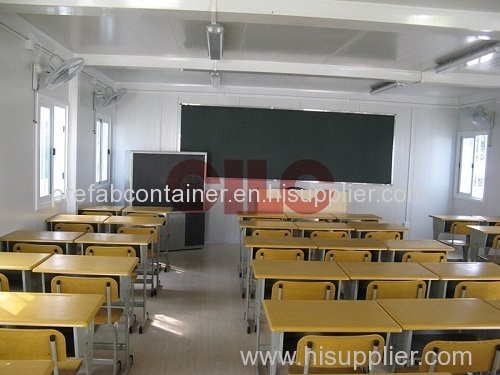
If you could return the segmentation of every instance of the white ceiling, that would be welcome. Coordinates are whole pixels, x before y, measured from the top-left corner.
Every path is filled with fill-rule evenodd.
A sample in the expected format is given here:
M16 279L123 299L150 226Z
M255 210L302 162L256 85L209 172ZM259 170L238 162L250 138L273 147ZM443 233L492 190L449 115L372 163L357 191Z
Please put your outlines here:
M233 0L166 0L159 6L155 0L85 0L66 2L76 4L69 6L61 1L28 0L24 1L0 1L0 12L16 13L26 21L86 61L87 66L93 66L122 86L137 83L197 86L210 86L208 72L214 69L214 62L207 56L206 25L215 19L225 27L224 52L223 59L217 63L217 69L222 73L221 86L315 90L367 94L371 87L388 81L402 81L410 83L406 87L390 90L388 94L459 98L500 89L500 51L490 61L467 68L461 67L450 72L435 73L433 69L438 62L500 39L500 1L430 0L339 1L331 0L254 0L250 2Z

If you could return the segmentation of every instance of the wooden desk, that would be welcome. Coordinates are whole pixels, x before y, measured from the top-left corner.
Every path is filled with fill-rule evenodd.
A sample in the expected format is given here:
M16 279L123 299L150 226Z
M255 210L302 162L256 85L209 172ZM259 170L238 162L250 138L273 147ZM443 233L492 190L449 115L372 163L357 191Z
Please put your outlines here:
M292 221L295 220L307 219L314 220L334 220L335 218L334 214L322 212L312 213L287 212L286 213L285 211L286 218Z
M349 222L349 225L354 228L359 238L363 237L368 232L399 232L401 236L401 239L403 239L404 232L408 232L409 229L400 225L391 223L384 223L370 222L365 221L361 222Z
M302 231L302 235L304 238L305 231L342 231L347 232L350 237L350 232L354 230L352 227L345 223L334 222L318 221L296 221L294 223L298 230Z
M33 291L32 284L32 270L46 259L50 258L54 254L26 253L0 252L0 270L21 271L22 275L23 289L24 292Z
M467 225L470 229L470 249L469 247L470 260L475 261L477 256L478 251L480 247L486 247L488 243L489 238L493 237L500 234L500 226L489 226Z
M239 225L241 229L275 229L288 230L292 231L297 229L296 223L288 221L253 220L240 220Z
M498 300L485 300L487 303L491 305L500 310L500 300L496 299Z
M421 265L439 277L439 281L433 284L438 286L432 290L430 295L434 297L445 298L448 285L448 281L493 281L500 280L500 266L489 262L450 262L446 263L421 263Z
M500 222L500 216L490 216L472 215L476 218L479 219L483 222L487 223L489 225L494 225L499 222Z
M300 301L278 300L264 300L263 305L264 312L271 332L271 359L277 351L283 353L283 340L285 332L309 332L332 333L387 333L386 341L390 341L390 334L403 331L399 325L374 301ZM276 374L276 362L270 366L270 374Z
M297 261L277 261L255 259L251 262L254 276L258 280L255 300L256 302L255 313L257 328L257 350L259 350L260 322L260 318L261 304L265 297L265 285L266 279L277 280L326 281L337 281L337 299L340 299L341 282L349 280L349 278L336 262L319 262ZM248 325L248 319L249 307L247 304L246 315ZM247 332L250 327L247 325Z
M364 214L344 213L334 213L333 216L335 216L336 220L341 221L339 222L360 221L373 221L378 222L383 219L382 218L376 215L372 214Z
M283 213L262 212L248 211L238 211L237 213L238 217L244 220L246 219L250 219L254 218L257 219L277 219L286 220L287 216Z
M129 355L129 329L131 329L133 324L133 309L131 306L131 299L133 291L131 279L131 275L139 260L137 257L90 256L70 255L58 255L56 254L42 263L32 271L42 274L43 291L45 294L45 274L68 275L102 276L111 277L119 277L120 298L123 300L126 313L125 328L125 341L124 345L126 354L127 366L131 365Z
M389 251L390 257L389 261L394 261L395 257L395 252L442 252L454 251L453 247L446 245L436 240L376 240L381 244L386 247Z
M349 277L351 279L347 282L346 295L348 299L357 299L359 283L362 279L364 281L405 280L424 280L429 282L428 289L430 289L431 280L438 280L438 276L417 263L385 262L338 262L339 265Z
M7 251L9 251L9 243L24 243L47 244L65 245L66 254L70 254L70 245L73 244L76 239L84 234L83 232L70 232L48 231L15 231L0 238L0 241L5 242L6 244Z
M126 206L120 205L83 205L78 207L78 213L80 214L84 211L90 211L94 212L94 210L98 216L99 211L100 212L110 212L115 214L116 215L120 215L122 211Z
M440 233L450 233L450 227L453 222L477 222L482 221L478 217L467 215L429 215L433 220L433 239L438 241Z
M139 333L143 333L143 328L147 320L146 303L147 285L147 249L153 238L153 235L139 234L126 234L104 233L87 233L74 242L81 245L82 253L84 253L84 245L115 245L136 246L140 246L140 258L143 265L143 301L135 301L134 306L143 308L142 320L139 326Z
M403 329L403 333L395 335L395 346L396 350L404 350L409 357L411 347L412 337L414 331L433 330L496 330L500 330L500 311L484 301L477 299L460 298L458 299L383 299L376 301Z
M84 358L87 375L91 374L92 368L94 324L93 320L98 311L105 300L103 296L88 294L55 294L2 292L0 296L0 325L39 327L68 327L73 328L75 347L75 356Z
M0 360L0 375L51 375L53 371L54 367L54 362L50 360Z
M103 232L103 225L105 221L110 217L106 215L86 215L64 214L57 214L45 220L49 225L50 230L54 230L54 224L59 223L82 224L88 224L97 225L97 232Z
M325 238L315 238L311 240L316 245L318 249L326 250L333 250L356 251L378 251L378 260L380 261L381 257L381 253L388 249L373 239L369 238L351 238L347 239Z
M122 212L127 214L130 213L151 213L159 215L166 217L167 215L173 211L173 207L153 206L140 206L134 205L136 206L128 206L123 209Z

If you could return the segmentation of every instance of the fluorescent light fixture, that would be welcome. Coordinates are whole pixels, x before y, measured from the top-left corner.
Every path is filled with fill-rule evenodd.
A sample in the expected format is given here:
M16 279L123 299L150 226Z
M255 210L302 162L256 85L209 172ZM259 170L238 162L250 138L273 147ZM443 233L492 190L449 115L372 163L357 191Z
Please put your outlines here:
M398 88L405 87L407 83L403 82L388 82L374 87L370 90L369 94L374 95L394 88Z
M500 52L500 42L494 42L480 48L471 51L466 54L455 57L442 62L437 65L434 69L437 73L441 73L456 67L460 65L469 66L475 65L479 63L491 60L494 54Z
M209 71L210 82L212 87L219 87L221 83L221 73L217 71L211 71L210 73Z
M206 26L207 31L208 51L211 60L221 60L223 52L224 27L218 23L212 23Z

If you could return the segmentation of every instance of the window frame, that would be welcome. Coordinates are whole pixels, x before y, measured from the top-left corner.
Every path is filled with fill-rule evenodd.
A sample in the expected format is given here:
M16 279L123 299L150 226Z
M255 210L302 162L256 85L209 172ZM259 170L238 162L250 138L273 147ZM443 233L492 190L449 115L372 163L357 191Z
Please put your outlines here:
M482 203L485 199L486 184L487 184L486 180L488 161L488 146L490 134L487 130L479 130L475 131L464 131L458 132L457 136L456 151L455 168L454 191L454 198L468 200ZM460 187L461 170L462 146L463 138L474 138L474 147L473 156L475 155L476 147L477 147L475 137L482 135L487 136L486 146L485 169L485 176L483 184L483 198L472 197L473 191L472 185L474 173L474 169L472 170L471 181L471 193L464 193L459 191Z
M95 185L99 187L103 187L110 186L111 180L111 145L112 127L111 116L102 113L96 112L94 127L94 178L93 178ZM103 126L100 127L101 132L99 132L99 128L98 124L100 120L102 125L102 123L107 123L108 125L107 165L107 179L102 181L102 177L99 170L99 182L97 177L98 173L97 167L98 167L97 153L99 144L99 136L102 140L102 134ZM102 163L102 153L99 153L100 159L101 157L100 163ZM100 146L99 148L101 151L102 149Z
M37 94L36 109L35 144L35 164L36 168L35 179L35 210L39 210L50 206L60 202L64 202L66 199L68 184L67 186L68 166L68 139L69 117L69 103L42 95ZM54 155L51 151L50 168L49 195L40 196L41 192L41 130L41 107L50 108L52 115L50 127L50 148L54 149L54 108L57 107L64 109L65 113L64 126L64 149L62 170L64 175L63 179L63 195L56 197L54 195L54 184L55 178L54 173L55 169L54 164Z

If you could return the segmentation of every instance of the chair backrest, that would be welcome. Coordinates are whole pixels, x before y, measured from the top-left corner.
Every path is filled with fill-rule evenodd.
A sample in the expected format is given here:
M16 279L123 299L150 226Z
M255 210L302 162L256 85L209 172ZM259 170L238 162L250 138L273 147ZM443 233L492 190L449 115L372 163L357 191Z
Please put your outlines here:
M132 212L127 214L127 216L145 217L159 217L159 215L155 213L139 213Z
M302 374L308 374L310 369L323 369L328 368L335 369L339 368L348 369L354 369L355 365L354 358L358 358L357 371L362 367L366 367L370 365L370 359L373 360L372 353L379 353L381 360L383 357L383 350L385 343L383 336L374 334L368 335L340 336L320 336L310 335L302 337L298 342L295 363L300 364L303 369ZM325 353L329 353L337 361L325 361ZM346 358L351 358L351 360L346 360ZM363 357L361 353L365 354ZM338 359L343 358L343 360Z
M381 232L375 231L377 232L367 232L365 236L365 238L370 238L384 240L388 239L397 240L401 239L401 236L399 232L391 231L385 232Z
M111 302L118 302L118 283L113 278L107 277L81 277L57 276L51 280L51 293L94 294L103 295L106 299L106 304L109 306Z
M54 225L54 230L59 231L81 232L89 233L93 233L94 229L92 225L90 224L82 224L62 223L58 223Z
M0 291L4 292L8 292L10 290L9 287L9 283L8 279L4 274L0 274Z
M117 233L130 234L153 234L153 243L158 243L158 232L155 228L145 227L122 227L118 228Z
M310 239L317 238L348 238L349 236L347 232L343 231L331 231L333 232L325 231L313 231L310 235Z
M108 216L113 216L113 213L106 211L84 211L80 214L85 215L91 215Z
M271 237L291 237L291 232L288 230L262 230L258 229L260 230L255 230L252 234L252 236Z
M426 294L426 285L425 281L413 280L408 281L374 281L369 283L367 287L366 296L366 300L388 299L417 298L415 299L425 298Z
M494 237L492 245L492 247L490 248L495 249L500 249L500 235L498 235ZM498 225L500 224L500 223L495 224Z
M423 252L406 252L402 258L402 262L434 262L445 263L447 259L445 253Z
M330 282L318 282L284 281L278 281L273 286L271 299L286 300L335 300L335 285Z
M39 360L52 360L56 363L67 359L66 352L66 343L64 335L59 331L52 329L18 329L0 328L0 359L5 360L26 360L30 359Z
M277 218L253 218L249 219L250 222L265 221L273 221L273 222L277 221L281 221L281 219Z
M457 373L488 372L494 375L499 370L500 360L500 338L494 340L472 341L432 341L425 346L422 353L422 360L419 370L423 372L446 372Z
M346 262L371 262L372 254L368 251L355 251L333 250L329 250L325 255L325 261Z
M500 299L500 281L465 281L457 284L455 288L454 294L454 298L469 298L492 299Z
M470 229L467 225L476 225L479 223L477 222L453 222L451 225L450 229L450 233L454 234L455 235L470 235Z
M90 246L85 249L85 255L96 256L115 256L132 257L136 257L136 251L133 247L129 246Z
M304 254L303 250L297 249L260 249L256 252L255 259L274 260L304 260Z
M495 225L496 226L500 226L500 222L496 222Z
M63 254L63 251L61 247L57 245L46 245L34 244L22 243L18 243L14 245L13 250L14 252L29 253L48 253Z

